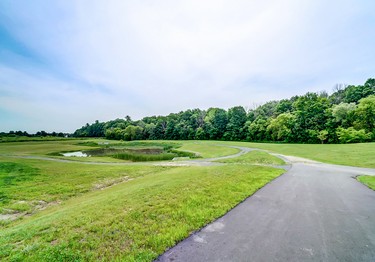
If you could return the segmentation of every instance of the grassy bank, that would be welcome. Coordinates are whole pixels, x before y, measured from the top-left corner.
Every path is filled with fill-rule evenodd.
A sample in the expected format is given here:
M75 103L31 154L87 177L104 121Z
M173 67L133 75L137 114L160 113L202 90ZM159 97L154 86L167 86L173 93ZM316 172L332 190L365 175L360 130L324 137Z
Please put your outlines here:
M220 166L194 167L161 166L148 163L126 164L110 163L109 157L101 157L108 163L104 164L92 163L97 157L83 158L74 158L78 161L68 163L35 159L17 158L30 156L63 158L54 156L55 152L92 149L96 147L97 140L73 141L16 142L0 144L0 242L0 260L9 261L94 261L101 260L140 261L151 261L168 248L211 221L221 216L265 184L281 174L284 170L251 165L240 165L229 163ZM182 150L189 153L174 152L194 156L193 151L205 157L215 157L237 153L238 149L217 146L209 143L197 144L190 142L183 142ZM165 147L168 143L158 141L151 144L147 141L134 144L112 141L119 148L134 146L149 148L151 146ZM107 140L99 143L108 144Z
M88 165L77 163L62 163L58 162L24 159L12 159L0 158L0 213L30 212L35 212L38 205L43 204L60 202L69 198L102 188L127 180L132 179L136 177L150 175L163 169L160 167L134 165L124 166L108 165L104 166L92 165Z
M61 205L52 207L33 216L20 221L2 230L0 234L0 259L4 260L55 261L90 261L98 260L149 261L155 258L165 250L214 219L222 215L266 183L281 174L281 170L264 167L232 166L198 167L171 167L160 170L154 170L153 174L148 175L102 190L90 192L81 196L72 198Z

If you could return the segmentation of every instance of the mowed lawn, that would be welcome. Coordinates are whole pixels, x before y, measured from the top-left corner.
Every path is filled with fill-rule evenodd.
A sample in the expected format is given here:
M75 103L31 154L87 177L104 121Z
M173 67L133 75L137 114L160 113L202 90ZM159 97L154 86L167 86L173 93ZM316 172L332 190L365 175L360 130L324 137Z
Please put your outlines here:
M264 143L234 142L226 142L226 144L262 149L281 154L302 157L322 162L343 165L363 167L375 168L375 143L344 144L286 144Z
M197 153L199 155L204 158L212 158L224 156L231 155L238 153L240 151L239 149L220 145L221 142L212 143L212 141L185 141L182 146L179 150Z
M269 167L250 165L224 164L217 166L200 167L194 166L163 166L147 164L101 165L78 163L65 163L33 159L24 159L2 156L0 160L0 214L7 215L22 214L22 217L14 221L2 220L0 226L0 260L11 261L87 261L108 260L131 261L151 261L166 250L206 224L221 216L264 185L285 171ZM0 147L7 147L9 155L42 155L70 148L76 151L75 141L54 142L53 143L33 142L37 152L33 152L32 146L27 143L24 152L18 144L3 143ZM203 156L215 156L236 153L238 149L227 151L225 147L220 147L209 145L199 145ZM13 148L13 152L8 149Z
M375 190L375 176L369 176L363 175L365 176L358 176L357 179L359 181L367 186L373 190Z

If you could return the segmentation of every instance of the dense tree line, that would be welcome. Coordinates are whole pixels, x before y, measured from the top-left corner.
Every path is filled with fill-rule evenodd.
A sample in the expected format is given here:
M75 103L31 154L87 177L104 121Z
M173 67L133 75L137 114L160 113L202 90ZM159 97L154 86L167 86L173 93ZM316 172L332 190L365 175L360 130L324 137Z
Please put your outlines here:
M364 85L351 85L344 87L338 86L330 96L327 92L314 93L310 92L304 95L278 101L270 101L254 109L246 111L242 106L236 106L226 110L219 108L211 108L207 110L191 109L177 113L172 113L166 116L152 116L134 122L128 115L123 119L118 119L105 122L96 121L92 124L87 124L74 132L75 137L105 137L109 139L128 140L150 139L185 140L200 139L241 141L239 140L256 141L272 141L300 143L346 143L375 141L375 79L368 79Z
M28 132L18 130L20 131L9 131L8 133L4 132L0 132L0 137L41 137L66 137L70 135L70 134L59 132L53 132L49 133L45 131L39 131L33 134L29 134Z

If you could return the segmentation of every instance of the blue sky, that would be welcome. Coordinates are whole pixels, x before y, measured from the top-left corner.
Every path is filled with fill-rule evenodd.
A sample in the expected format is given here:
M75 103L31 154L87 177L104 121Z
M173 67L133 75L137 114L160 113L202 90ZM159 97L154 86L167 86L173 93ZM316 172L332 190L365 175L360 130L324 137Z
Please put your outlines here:
M77 1L5 0L0 2L0 131L24 130L32 133L41 130L71 132L85 124L96 120L105 121L130 115L134 119L152 115L163 115L191 108L228 107L239 105L250 108L270 100L286 98L311 91L331 91L336 83L363 84L369 77L375 77L375 15L375 1L351 0L332 1L312 0L299 1L293 0L278 1L274 0L198 1L193 0L169 1Z

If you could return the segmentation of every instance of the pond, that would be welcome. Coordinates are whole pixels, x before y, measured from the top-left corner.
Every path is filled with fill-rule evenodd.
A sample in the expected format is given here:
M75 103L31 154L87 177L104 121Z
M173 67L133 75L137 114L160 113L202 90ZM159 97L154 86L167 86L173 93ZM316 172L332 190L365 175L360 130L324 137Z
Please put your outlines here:
M70 157L87 157L91 156L81 151L76 151L78 152L74 152L62 153L63 156Z

